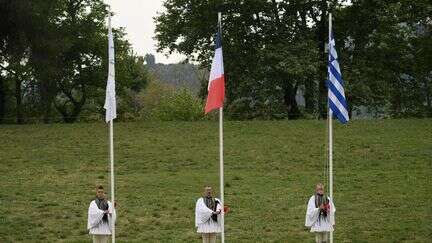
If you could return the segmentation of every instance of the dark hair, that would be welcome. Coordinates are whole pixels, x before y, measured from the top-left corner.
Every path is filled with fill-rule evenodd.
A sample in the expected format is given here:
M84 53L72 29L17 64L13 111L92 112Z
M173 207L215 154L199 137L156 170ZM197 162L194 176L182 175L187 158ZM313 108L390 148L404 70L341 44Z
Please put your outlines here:
M96 189L99 190L101 189L102 191L104 189L102 185L97 185Z

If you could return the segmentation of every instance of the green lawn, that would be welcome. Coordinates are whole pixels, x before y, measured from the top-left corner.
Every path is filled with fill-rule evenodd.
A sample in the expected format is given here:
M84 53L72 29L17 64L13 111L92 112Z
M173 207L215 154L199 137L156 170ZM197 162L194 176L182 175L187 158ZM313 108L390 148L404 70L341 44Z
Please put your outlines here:
M335 125L334 136L335 203L337 208L335 242L431 242L432 231L432 120L381 120L377 121L353 121L348 126ZM94 185L102 182L109 189L107 126L102 122L93 124L60 124L50 125L0 126L0 242L90 242L86 227L88 204L94 196ZM225 200L232 208L226 219L226 242L314 242L313 235L303 227L306 203L313 192L315 183L324 179L324 167L326 159L326 126L324 121L258 121L225 123ZM204 184L211 184L218 189L218 127L216 122L115 123L116 179L116 196L119 205L117 234L119 242L133 241L138 242L200 242L194 228L194 206Z

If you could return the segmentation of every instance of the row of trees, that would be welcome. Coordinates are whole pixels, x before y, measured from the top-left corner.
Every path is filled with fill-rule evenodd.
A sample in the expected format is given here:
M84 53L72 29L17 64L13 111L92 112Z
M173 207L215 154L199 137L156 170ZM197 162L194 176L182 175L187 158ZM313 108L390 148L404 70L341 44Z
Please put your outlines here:
M176 76L190 69L176 70L184 66L160 66L148 55L145 59L136 55L127 40L123 29L115 29L116 77L120 118L154 118L164 120L180 119L193 120L202 118L200 111L206 94L207 72L213 52L213 38L216 30L217 12L223 11L224 60L227 79L227 115L234 119L321 117L326 116L326 49L328 13L332 11L334 18L334 30L351 112L366 107L370 112L394 117L417 116L432 116L431 92L432 28L432 4L425 0L400 1L356 0L349 1L299 0L165 0L166 11L156 17L156 37L161 51L176 52L187 55L188 61L201 64L199 79L202 79L201 99L197 99L187 90L176 91L154 82L149 90L144 90L151 79ZM102 118L107 70L107 39L106 18L109 13L103 0L0 0L0 122L9 121L24 123L34 118L47 122L57 121L72 122L88 117L98 119ZM300 89L305 97L305 107L299 107L296 97ZM163 69L163 75L154 71L155 67Z
M223 12L223 43L225 67L227 75L227 111L237 118L265 117L270 118L280 117L297 118L310 114L323 117L326 115L326 102L327 92L324 82L327 76L327 67L326 40L328 40L328 12L333 13L336 44L339 52L343 76L346 81L346 92L351 112L359 107L365 107L374 114L385 114L393 117L416 116L432 116L431 91L432 67L431 63L432 57L432 2L425 0L382 1L378 0L327 1L320 0L166 0L164 4L166 11L156 17L156 37L160 51L177 52L184 54L192 61L197 62L205 68L209 68L213 47L213 38L216 31L217 11ZM295 97L299 88L304 89L305 108L300 110ZM203 83L203 95L208 84Z
M54 117L59 117L66 122L75 122L84 110L90 114L103 114L103 107L107 74L107 33L106 20L109 13L107 6L102 0L0 0L0 15L2 19L0 26L0 122L13 118L19 123L23 123L32 118L40 119L47 123L53 121ZM148 76L143 59L134 54L128 42L122 29L115 29L116 67L117 89L120 98L131 93L137 93L144 88L148 80Z

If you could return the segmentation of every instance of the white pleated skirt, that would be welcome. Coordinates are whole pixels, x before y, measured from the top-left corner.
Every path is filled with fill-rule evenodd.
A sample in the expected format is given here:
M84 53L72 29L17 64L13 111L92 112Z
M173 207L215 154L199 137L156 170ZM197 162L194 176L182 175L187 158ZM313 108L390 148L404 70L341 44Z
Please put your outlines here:
M221 233L221 227L220 223L213 221L211 218L206 222L198 225L197 230L198 233Z

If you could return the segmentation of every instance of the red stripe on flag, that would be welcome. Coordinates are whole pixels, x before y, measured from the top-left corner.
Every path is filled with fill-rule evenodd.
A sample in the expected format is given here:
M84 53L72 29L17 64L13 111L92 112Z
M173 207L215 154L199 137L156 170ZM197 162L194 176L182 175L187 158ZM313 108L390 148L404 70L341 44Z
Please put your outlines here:
M214 109L218 108L223 107L225 92L225 85L224 76L222 76L218 78L211 81L210 86L208 91L208 95L205 108L205 112L206 114Z

